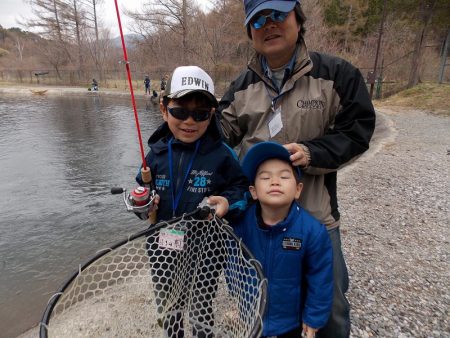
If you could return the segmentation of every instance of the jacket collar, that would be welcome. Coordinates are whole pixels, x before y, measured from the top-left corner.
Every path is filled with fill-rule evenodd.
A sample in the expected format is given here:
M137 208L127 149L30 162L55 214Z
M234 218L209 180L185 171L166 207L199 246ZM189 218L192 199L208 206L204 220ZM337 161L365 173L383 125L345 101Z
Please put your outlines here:
M254 211L255 211L255 215L259 229L263 231L276 232L281 232L285 231L293 224L295 220L298 216L298 212L301 208L297 202L293 201L290 208L289 212L286 218L280 222L272 226L265 225L261 217L261 208L259 203L256 203Z
M222 138L221 134L215 114L213 114L209 125L205 133L201 138L202 141L199 149L199 153L207 153L222 143ZM156 154L167 151L168 144L169 140L173 137L173 135L168 126L167 122L165 122L159 126L150 137L148 141L148 144L152 151L152 152ZM175 139L174 144L178 144L186 148L195 148L195 143L186 143L176 140Z
M296 61L298 52L299 50L299 45L297 44L295 51L289 62L285 65L284 70L284 77L282 82L282 86L283 85L286 79L289 78L295 66ZM266 57L260 55L260 61L264 75L273 82L273 73L268 64Z
M291 89L296 81L301 77L311 70L313 65L308 53L308 51L304 39L301 39L298 43L296 49L296 53L294 67L289 77L281 89L281 92L286 91ZM263 56L255 51L254 51L253 55L250 60L248 64L248 68L253 71L268 85L273 88L273 84L264 74L264 68L262 62Z

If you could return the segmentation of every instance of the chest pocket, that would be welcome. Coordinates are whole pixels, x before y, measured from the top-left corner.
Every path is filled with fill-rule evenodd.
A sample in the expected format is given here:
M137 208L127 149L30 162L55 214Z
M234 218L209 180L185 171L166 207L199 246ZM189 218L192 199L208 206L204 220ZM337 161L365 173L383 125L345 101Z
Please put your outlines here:
M304 256L305 249L301 245L301 239L295 238L296 239L300 240L300 247L298 247L298 243L292 241L294 238L281 237L277 244L279 247L276 254L273 267L276 272L275 276L279 276L279 279L289 279L296 280L300 281L300 278Z

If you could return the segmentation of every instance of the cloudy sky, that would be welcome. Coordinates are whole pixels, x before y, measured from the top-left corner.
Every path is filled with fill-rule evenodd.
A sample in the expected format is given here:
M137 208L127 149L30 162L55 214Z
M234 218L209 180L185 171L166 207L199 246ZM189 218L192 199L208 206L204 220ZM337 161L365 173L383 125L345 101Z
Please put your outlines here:
M33 16L30 4L25 0L0 0L0 25L5 28L18 27L23 29L26 28L21 26L16 22L22 18L32 18ZM119 35L119 30L117 26L117 21L114 0L104 0L102 5L100 5L100 10L97 12L101 18L111 30L114 36ZM141 8L142 4L147 0L118 0L119 9L121 10L121 17L122 27L125 34L130 32L127 27L130 21L123 13L123 8L135 10ZM203 10L207 10L212 0L197 0Z
M30 5L24 0L0 0L0 25L5 28L18 27L25 29L21 26L16 22L22 18L29 18L33 17ZM112 31L114 35L118 35L117 20L115 9L114 0L104 0L103 4L100 6L100 10L97 12L101 18ZM126 3L126 8L133 9L141 8L141 4L146 0L118 0L119 8L122 9ZM121 12L121 18L123 29L125 33L129 32L127 25L129 22L127 17Z

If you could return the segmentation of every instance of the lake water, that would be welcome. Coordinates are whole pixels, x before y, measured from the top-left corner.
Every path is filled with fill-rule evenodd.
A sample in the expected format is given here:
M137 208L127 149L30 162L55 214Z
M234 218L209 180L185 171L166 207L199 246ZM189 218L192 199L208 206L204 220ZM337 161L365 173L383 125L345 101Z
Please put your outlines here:
M0 99L0 309L0 337L14 337L39 323L49 298L78 267L82 263L98 251L146 227L145 222L138 220L134 214L127 213L120 195L110 195L111 186L135 187L134 177L141 162L137 134L130 99L99 96L68 97L42 96L14 96L1 94ZM138 110L145 150L148 136L162 121L156 106L147 106L143 98L138 98Z

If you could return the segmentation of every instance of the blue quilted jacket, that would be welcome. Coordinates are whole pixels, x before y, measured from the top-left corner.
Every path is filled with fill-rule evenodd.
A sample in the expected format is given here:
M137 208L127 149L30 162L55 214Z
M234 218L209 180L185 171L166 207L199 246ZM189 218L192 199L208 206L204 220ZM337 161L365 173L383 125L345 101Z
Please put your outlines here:
M265 275L268 280L268 296L266 312L263 321L263 336L273 336L280 335L301 326L303 322L314 328L321 328L326 324L332 307L333 289L332 246L325 226L303 209L294 201L289 213L285 220L271 227L260 227L260 204L252 205L238 223L233 225L235 232L243 241L261 264Z

